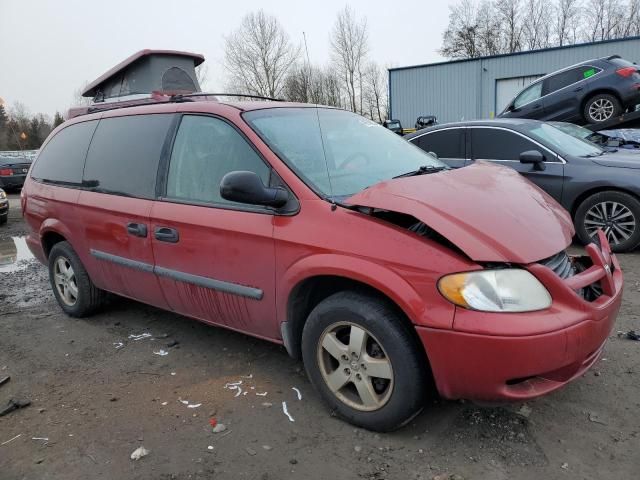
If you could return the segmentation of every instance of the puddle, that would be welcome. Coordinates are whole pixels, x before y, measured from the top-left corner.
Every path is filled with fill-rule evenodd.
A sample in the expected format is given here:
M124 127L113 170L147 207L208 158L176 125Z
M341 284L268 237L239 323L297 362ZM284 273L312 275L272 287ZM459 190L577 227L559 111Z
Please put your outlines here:
M14 237L4 240L0 240L0 273L7 273L24 270L34 257L27 245L25 237Z

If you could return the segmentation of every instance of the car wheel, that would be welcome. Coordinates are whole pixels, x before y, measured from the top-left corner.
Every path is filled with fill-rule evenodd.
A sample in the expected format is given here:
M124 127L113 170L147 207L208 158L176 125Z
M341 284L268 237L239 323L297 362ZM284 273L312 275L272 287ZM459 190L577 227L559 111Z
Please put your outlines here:
M8 219L8 214L0 216L0 225L5 224L7 223Z
M73 317L84 317L90 315L103 304L106 294L94 285L76 253L68 242L64 241L56 244L52 248L48 258L50 282L57 301L66 314Z
M583 112L583 116L588 123L595 124L603 122L621 114L622 110L619 100L615 96L608 94L598 94L588 100L585 105Z
M640 202L634 197L625 193L614 191L604 191L592 195L582 202L576 211L575 224L577 235L583 244L591 243L598 229L602 229L606 235L613 252L625 252L633 250L640 242Z
M302 351L305 368L313 385L333 411L351 423L375 431L390 431L405 425L421 411L424 405L429 379L429 368L427 360L415 334L396 310L389 303L370 295L351 291L345 291L334 294L321 302L310 313L303 330Z

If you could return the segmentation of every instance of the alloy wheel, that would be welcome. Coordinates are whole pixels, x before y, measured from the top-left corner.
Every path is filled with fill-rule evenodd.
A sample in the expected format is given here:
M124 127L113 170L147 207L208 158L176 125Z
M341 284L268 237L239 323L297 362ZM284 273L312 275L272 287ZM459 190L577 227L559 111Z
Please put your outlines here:
M68 306L74 306L77 301L78 295L78 288L74 271L69 259L60 255L56 260L54 266L54 284L62 301Z
M390 360L379 341L366 329L358 325L348 322L340 322L331 325L322 333L317 349L317 355L320 371L327 386L338 399L347 405L357 410L364 411L373 411L382 408L389 400L393 389L394 379L393 369Z
M621 243L628 240L633 234L636 228L636 218L628 207L620 203L612 201L605 201L594 205L586 212L584 223L585 228L590 237L594 237L598 229L602 229L606 235L609 243L613 245Z
M615 109L614 105L612 101L606 98L599 98L592 103L589 107L589 115L594 121L598 122L602 122L607 120L612 117Z

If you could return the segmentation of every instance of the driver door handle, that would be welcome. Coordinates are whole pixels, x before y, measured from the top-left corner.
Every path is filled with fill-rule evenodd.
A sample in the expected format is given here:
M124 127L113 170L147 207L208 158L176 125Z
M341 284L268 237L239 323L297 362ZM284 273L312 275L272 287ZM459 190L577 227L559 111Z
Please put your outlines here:
M156 227L154 233L155 238L159 241L171 243L177 243L179 240L179 234L178 230L168 227Z
M131 222L127 224L127 232L131 235L144 238L147 237L147 225L138 223Z

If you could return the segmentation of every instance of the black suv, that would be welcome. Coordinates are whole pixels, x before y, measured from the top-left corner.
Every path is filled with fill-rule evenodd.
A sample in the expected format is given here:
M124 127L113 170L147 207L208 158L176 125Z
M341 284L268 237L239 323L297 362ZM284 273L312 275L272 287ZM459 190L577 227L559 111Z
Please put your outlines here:
M616 56L602 58L583 62L545 76L524 88L497 117L522 118L578 122L601 123L632 109L640 102L640 66Z

